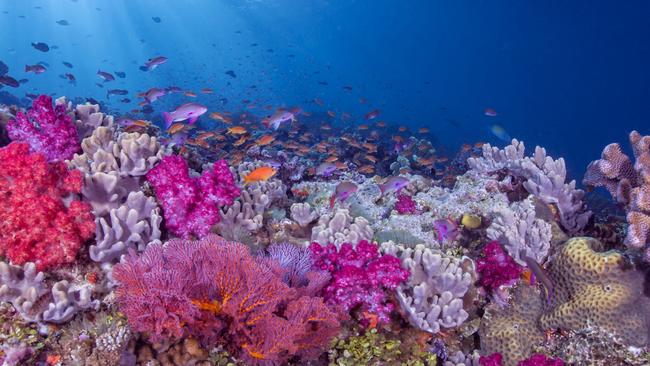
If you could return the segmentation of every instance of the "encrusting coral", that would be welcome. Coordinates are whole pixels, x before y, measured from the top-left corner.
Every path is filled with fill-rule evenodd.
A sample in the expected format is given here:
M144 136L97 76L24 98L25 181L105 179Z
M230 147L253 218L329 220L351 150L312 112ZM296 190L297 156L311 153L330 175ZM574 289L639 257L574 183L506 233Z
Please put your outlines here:
M550 304L540 319L541 326L545 329L583 330L594 328L602 330L622 340L626 344L645 348L650 342L650 297L643 292L647 280L644 272L634 269L623 254L615 251L601 252L602 244L596 239L583 237L569 239L560 249L548 269L548 275L554 286Z
M503 366L515 366L520 361L529 357L532 352L534 346L544 341L544 332L538 327L537 322L543 307L541 296L532 286L521 285L515 288L512 303L506 308L502 310L498 304L492 304L487 307L486 312L481 321L479 332L481 343L481 354L488 355L496 353L501 354Z

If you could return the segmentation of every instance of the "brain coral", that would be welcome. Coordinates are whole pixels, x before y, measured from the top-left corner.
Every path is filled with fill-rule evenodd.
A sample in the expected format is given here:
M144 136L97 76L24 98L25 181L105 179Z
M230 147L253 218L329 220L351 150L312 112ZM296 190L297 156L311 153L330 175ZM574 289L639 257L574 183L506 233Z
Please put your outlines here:
M603 246L598 240L586 237L577 237L566 241L549 267L548 274L554 285L554 295L549 307L540 319L540 325L544 328L560 328L568 330L585 330L591 328L600 329L618 338L625 344L636 346L647 346L650 342L650 299L644 292L645 273L635 270L621 253L615 251L597 252Z
M529 357L534 346L544 341L544 333L537 325L537 320L542 310L542 301L538 291L533 286L518 286L515 290L512 303L509 307L502 309L497 304L491 304L487 309L480 326L479 333L481 341L481 354L488 355L499 352L503 357L502 362L503 366L515 366L520 361Z

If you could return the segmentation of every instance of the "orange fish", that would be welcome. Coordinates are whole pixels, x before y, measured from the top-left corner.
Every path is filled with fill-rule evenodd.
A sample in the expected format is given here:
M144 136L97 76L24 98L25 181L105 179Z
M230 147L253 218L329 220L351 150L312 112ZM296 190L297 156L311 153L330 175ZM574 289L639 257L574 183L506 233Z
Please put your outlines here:
M425 127L423 127L419 129L418 132L422 134L428 133L429 131L429 129Z
M376 157L371 155L365 155L365 158L369 161L373 163L376 163L378 161Z
M376 124L376 126L381 127L385 127L386 125L387 124L383 121L378 121Z
M167 129L167 133L172 134L174 134L183 131L186 125L183 123L175 123L171 125L169 129Z
M327 124L322 124L321 127L322 130L327 130L325 131L331 130L331 126L330 126Z
M357 170L361 173L366 174L370 174L374 172L374 166L369 164L367 164L362 166Z
M244 177L244 186L255 182L266 181L275 175L277 171L276 169L266 166L261 167L257 168Z
M233 126L235 127L230 127L227 129L227 133L235 135L239 135L246 134L247 132L246 128L245 128L241 126Z
M401 132L403 132L407 131L407 128L403 126L401 126L397 129Z
M327 111L328 116L331 116L329 117L335 118L336 114L336 113L330 110Z
M186 91L184 94L185 96L190 97L197 97L196 93L195 93L191 91Z
M201 92L205 94L212 94L213 92L214 91L210 88L205 88L201 89Z
M260 146L264 146L269 144L273 142L275 139L276 138L270 135L265 135L261 137L256 141L256 144Z
M203 140L214 137L217 135L213 132L204 132L200 134L195 138L198 140Z
M233 146L237 147L243 144L247 141L247 138L244 136L241 137L241 138L233 143Z
M224 115L218 112L212 112L209 116L210 118L215 120L219 120L223 122L228 124L232 123L232 118Z
M362 146L368 150L370 152L376 152L377 150L377 146L374 144L366 142Z
M358 126L358 130L366 130L370 127L368 125L364 124Z
M323 161L327 163L332 163L337 161L338 159L338 157L334 156L330 156Z

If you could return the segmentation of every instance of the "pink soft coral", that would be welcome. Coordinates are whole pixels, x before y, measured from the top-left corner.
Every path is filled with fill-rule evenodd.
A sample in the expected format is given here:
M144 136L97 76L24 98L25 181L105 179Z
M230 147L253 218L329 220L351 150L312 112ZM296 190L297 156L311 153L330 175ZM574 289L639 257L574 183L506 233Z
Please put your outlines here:
M336 314L326 306L321 298L303 295L282 281L284 271L275 260L252 257L244 244L227 242L216 236L208 236L199 241L172 240L165 245L151 244L139 257L132 251L124 263L114 267L114 278L118 281L117 300L121 310L127 317L132 329L148 333L153 341L177 340L187 336L194 336L207 346L221 345L248 364L269 365L284 364L292 357L312 358L321 353L340 329Z
M63 162L48 163L42 154L29 152L28 144L14 142L0 150L0 254L7 256L15 264L21 265L27 262L34 262L38 270L42 270L73 262L83 243L94 235L95 227L94 219L89 205L73 198L75 194L80 192L82 187L82 175L78 170L68 171Z
M233 204L234 199L240 195L240 190L235 184L234 178L227 164L224 160L217 161L211 169L205 172L198 178L190 177L187 163L179 156L165 156L160 164L147 173L147 179L152 185L163 208L166 228L174 234L187 239L192 235L202 237L208 234L211 227L220 221L219 207Z
M560 359L555 359L549 358L542 354L533 354L532 356L525 360L519 362L517 366L564 366L564 362Z
M7 124L7 128L10 139L27 143L33 152L40 152L50 161L60 161L70 159L80 148L77 131L71 117L67 114L66 107L62 105L52 106L52 97L45 95L41 95L33 101L32 108L25 114L19 111L16 117Z
M480 356L479 361L480 366L502 366L502 355L499 353L493 353L493 354L486 356Z
M399 194L397 197L397 201L395 205L395 209L398 213L402 215L409 214L413 214L417 213L416 202L409 195L403 194Z
M388 299L386 291L395 289L401 283L408 279L409 271L402 268L399 258L389 255L380 255L377 246L362 240L354 249L350 243L343 244L339 251L333 244L323 247L316 243L312 243L310 247L314 261L315 268L330 272L332 276L331 282L325 287L324 292L325 299L330 303L339 305L348 312L358 307L360 311L368 316L376 317L379 323L387 323L394 306ZM368 319L363 319L362 323L366 324Z
M482 256L476 260L477 270L480 277L479 284L489 291L493 291L497 289L501 286L508 286L513 284L520 278L523 268L514 261L502 248L498 241L493 241L486 244L482 251Z

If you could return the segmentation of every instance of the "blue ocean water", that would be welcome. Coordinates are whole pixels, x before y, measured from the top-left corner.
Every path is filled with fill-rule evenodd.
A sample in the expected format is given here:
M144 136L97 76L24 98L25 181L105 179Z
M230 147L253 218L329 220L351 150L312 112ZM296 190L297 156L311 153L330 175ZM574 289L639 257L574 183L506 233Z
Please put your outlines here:
M27 104L26 93L97 99L117 115L138 108L136 94L152 87L175 86L198 93L194 101L205 104L213 111L235 111L244 109L243 99L259 105L298 107L308 111L349 112L353 121L334 120L334 124L361 124L363 115L377 107L388 124L428 128L437 145L452 152L462 143L481 141L504 144L489 131L492 124L501 125L509 135L523 140L532 148L536 143L546 147L553 156L565 156L572 176L579 179L588 162L598 157L603 146L612 141L624 141L632 128L648 134L647 104L650 99L650 3L646 1L560 1L540 2L518 1L299 1L261 0L255 1L215 0L157 1L85 0L16 1L0 0L0 59L8 65L13 78L30 80L18 88L1 88ZM147 118L160 122L160 113L189 100L182 93L164 96ZM146 73L138 69L148 58L164 54L170 61L155 70ZM103 84L96 71L124 72L127 77ZM26 74L23 67L41 62L50 65L42 75ZM31 42L44 42L54 49L44 53L32 47ZM128 89L129 95L107 97L107 89ZM76 86L59 76L68 72L76 77ZM487 107L497 110L497 117L488 117L483 112ZM200 94L200 88L212 88L215 94ZM323 107L314 103L315 97L323 101ZM73 65L72 70L62 64L63 60ZM132 102L119 102L126 97Z

